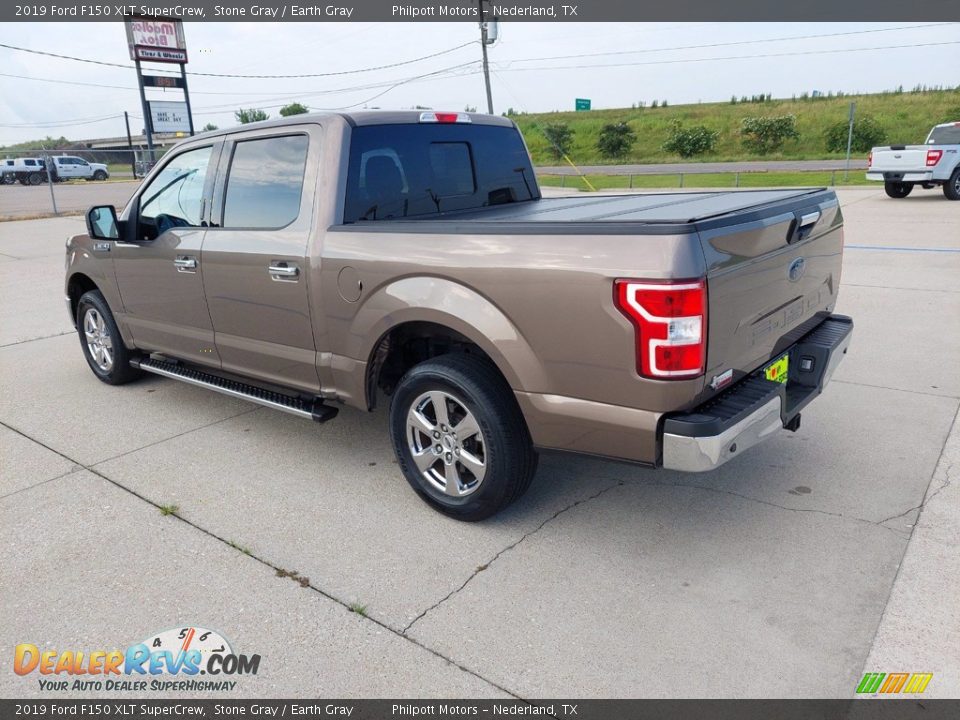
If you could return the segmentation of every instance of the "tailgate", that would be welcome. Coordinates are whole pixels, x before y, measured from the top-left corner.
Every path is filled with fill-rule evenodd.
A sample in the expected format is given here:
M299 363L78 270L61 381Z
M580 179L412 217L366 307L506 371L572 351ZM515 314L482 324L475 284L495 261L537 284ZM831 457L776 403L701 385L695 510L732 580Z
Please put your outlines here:
M836 196L832 191L821 190L756 208L747 213L715 218L697 224L707 266L708 302L708 337L706 383L702 397L712 395L718 388L709 386L713 379L732 369L733 382L771 360L827 317L835 305L841 270L842 252L842 218Z
M869 170L877 172L886 171L921 171L926 169L926 156L928 148L924 146L893 147L873 150L872 161Z

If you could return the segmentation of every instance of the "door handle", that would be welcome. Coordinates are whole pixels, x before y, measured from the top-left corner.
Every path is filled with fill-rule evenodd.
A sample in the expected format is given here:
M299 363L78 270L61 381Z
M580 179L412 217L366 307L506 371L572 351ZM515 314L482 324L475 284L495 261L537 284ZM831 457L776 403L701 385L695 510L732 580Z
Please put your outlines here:
M173 262L175 267L178 272L193 273L195 272L198 265L197 259L195 257L187 256L177 256Z
M268 269L269 273L274 280L296 281L299 276L299 267L293 264L289 264L285 262L272 262Z

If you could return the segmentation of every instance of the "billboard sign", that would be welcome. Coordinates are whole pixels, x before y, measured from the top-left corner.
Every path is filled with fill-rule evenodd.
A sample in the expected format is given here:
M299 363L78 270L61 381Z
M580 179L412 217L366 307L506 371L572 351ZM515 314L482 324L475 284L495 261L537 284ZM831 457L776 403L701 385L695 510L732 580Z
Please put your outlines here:
M189 132L190 126L186 102L156 101L149 101L152 128L155 133L168 133Z
M135 17L125 23L128 47L131 59L159 62L187 63L187 54L182 22L176 19Z

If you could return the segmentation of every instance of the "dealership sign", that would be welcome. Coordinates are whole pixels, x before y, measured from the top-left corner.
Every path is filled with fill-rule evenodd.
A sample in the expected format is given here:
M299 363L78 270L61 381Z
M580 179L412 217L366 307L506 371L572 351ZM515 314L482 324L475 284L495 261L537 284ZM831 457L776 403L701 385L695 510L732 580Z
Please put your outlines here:
M153 132L164 133L189 132L190 126L186 102L156 101L149 101L152 128Z
M128 45L131 59L155 62L167 62L184 64L188 61L182 21L173 19L136 18L125 23Z

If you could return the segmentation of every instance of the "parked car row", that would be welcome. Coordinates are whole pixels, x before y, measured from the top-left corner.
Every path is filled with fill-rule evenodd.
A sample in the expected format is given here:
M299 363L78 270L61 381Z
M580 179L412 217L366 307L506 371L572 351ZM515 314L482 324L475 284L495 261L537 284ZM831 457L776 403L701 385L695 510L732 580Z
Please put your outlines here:
M106 164L93 163L76 156L53 156L45 159L40 157L8 159L3 160L0 166L4 185L19 182L24 185L38 185L48 181L48 174L53 181L58 182L73 179L80 179L101 181L109 178L109 171Z

